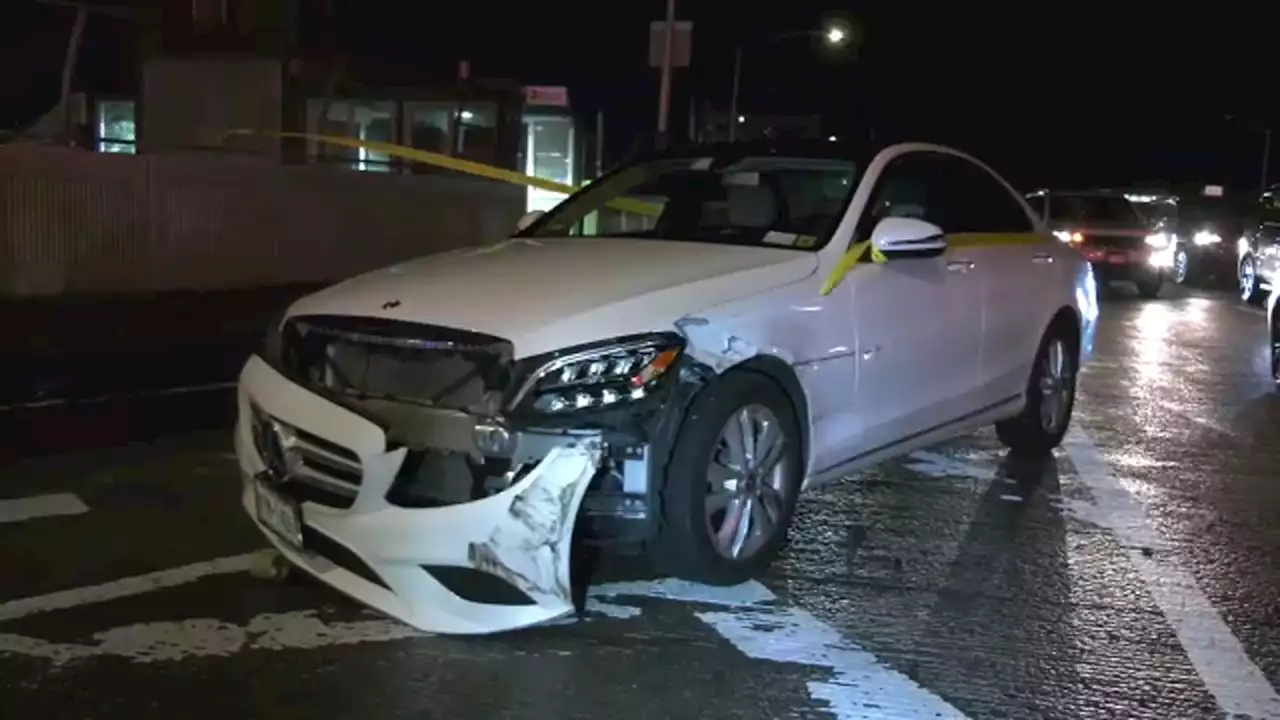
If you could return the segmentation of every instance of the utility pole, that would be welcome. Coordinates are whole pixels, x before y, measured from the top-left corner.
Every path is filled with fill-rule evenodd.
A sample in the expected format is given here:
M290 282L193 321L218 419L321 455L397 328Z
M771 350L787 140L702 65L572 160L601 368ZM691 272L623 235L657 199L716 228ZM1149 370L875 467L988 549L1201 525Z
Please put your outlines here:
M69 0L36 0L41 3L50 6L68 8L77 10L65 53L61 77L60 100L63 112L63 138L65 142L71 138L73 125L70 101L72 83L89 13L123 19L134 19L138 14L130 8L102 6Z
M736 139L736 127L738 123L738 109L741 75L741 70L743 51L742 46L738 45L735 49L731 92L728 122L728 140L733 143Z
M1260 195L1266 192L1268 187L1271 143L1272 130L1268 127L1263 130L1264 139L1261 169L1261 184Z
M667 0L666 7L666 18L664 32L657 128L660 142L665 148L667 138L671 91L674 42L676 0Z

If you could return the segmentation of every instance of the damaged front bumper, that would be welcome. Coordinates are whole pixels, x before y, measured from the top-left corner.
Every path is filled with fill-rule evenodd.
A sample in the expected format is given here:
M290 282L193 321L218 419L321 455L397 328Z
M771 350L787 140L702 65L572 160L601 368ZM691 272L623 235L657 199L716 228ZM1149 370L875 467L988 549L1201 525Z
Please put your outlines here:
M256 355L242 370L238 394L239 416L234 438L244 484L242 499L246 511L271 542L289 561L345 594L424 631L455 634L481 634L521 628L557 618L575 610L570 583L570 554L575 522L590 485L603 472L605 443L599 433L518 433L514 440L533 461L506 473L505 481L476 497L420 496L406 490L417 479L436 471L423 453L391 442L379 423L294 383ZM431 429L427 441L456 455L484 434L480 420L456 411L424 409Z

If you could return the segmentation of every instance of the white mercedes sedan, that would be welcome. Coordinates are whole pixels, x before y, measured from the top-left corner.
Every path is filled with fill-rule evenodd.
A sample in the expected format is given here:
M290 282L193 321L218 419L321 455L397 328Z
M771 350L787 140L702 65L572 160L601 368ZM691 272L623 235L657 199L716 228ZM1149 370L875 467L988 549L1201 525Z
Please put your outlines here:
M524 217L515 236L498 244L419 258L349 280L296 302L274 325L239 377L237 443L245 509L285 559L345 594L422 630L445 633L489 633L537 624L574 612L570 548L578 541L642 548L660 571L715 586L740 583L761 573L782 549L799 493L948 437L990 425L1015 453L1045 453L1060 443L1071 419L1078 370L1091 353L1098 310L1094 276L1078 252L1053 238L1010 185L980 161L944 146L902 143L863 153L822 145L717 146L646 157L612 171L547 212Z

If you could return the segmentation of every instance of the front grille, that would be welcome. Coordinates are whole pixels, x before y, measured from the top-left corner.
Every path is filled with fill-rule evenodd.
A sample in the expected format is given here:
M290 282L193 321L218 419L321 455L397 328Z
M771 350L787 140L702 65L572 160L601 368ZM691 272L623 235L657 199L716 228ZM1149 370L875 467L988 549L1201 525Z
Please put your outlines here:
M342 509L348 508L353 504L363 477L362 467L358 456L352 450L307 432L273 417L255 405L251 405L251 421L254 446L276 483L276 489L300 501L307 501Z
M484 410L498 400L508 385L512 347L509 341L480 333L388 319L329 315L310 315L291 318L283 328L282 357L285 372L299 383L343 395L393 399L458 410Z

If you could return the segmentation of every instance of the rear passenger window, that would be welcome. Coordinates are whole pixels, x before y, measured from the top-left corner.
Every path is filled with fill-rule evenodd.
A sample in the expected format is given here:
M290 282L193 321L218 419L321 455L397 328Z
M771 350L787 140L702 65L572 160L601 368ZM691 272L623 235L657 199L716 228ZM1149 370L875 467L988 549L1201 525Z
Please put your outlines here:
M1015 196L986 169L962 157L948 154L940 165L944 175L943 186L946 192L946 224L941 226L948 232L1022 233L1032 232L1034 227L1022 205Z

